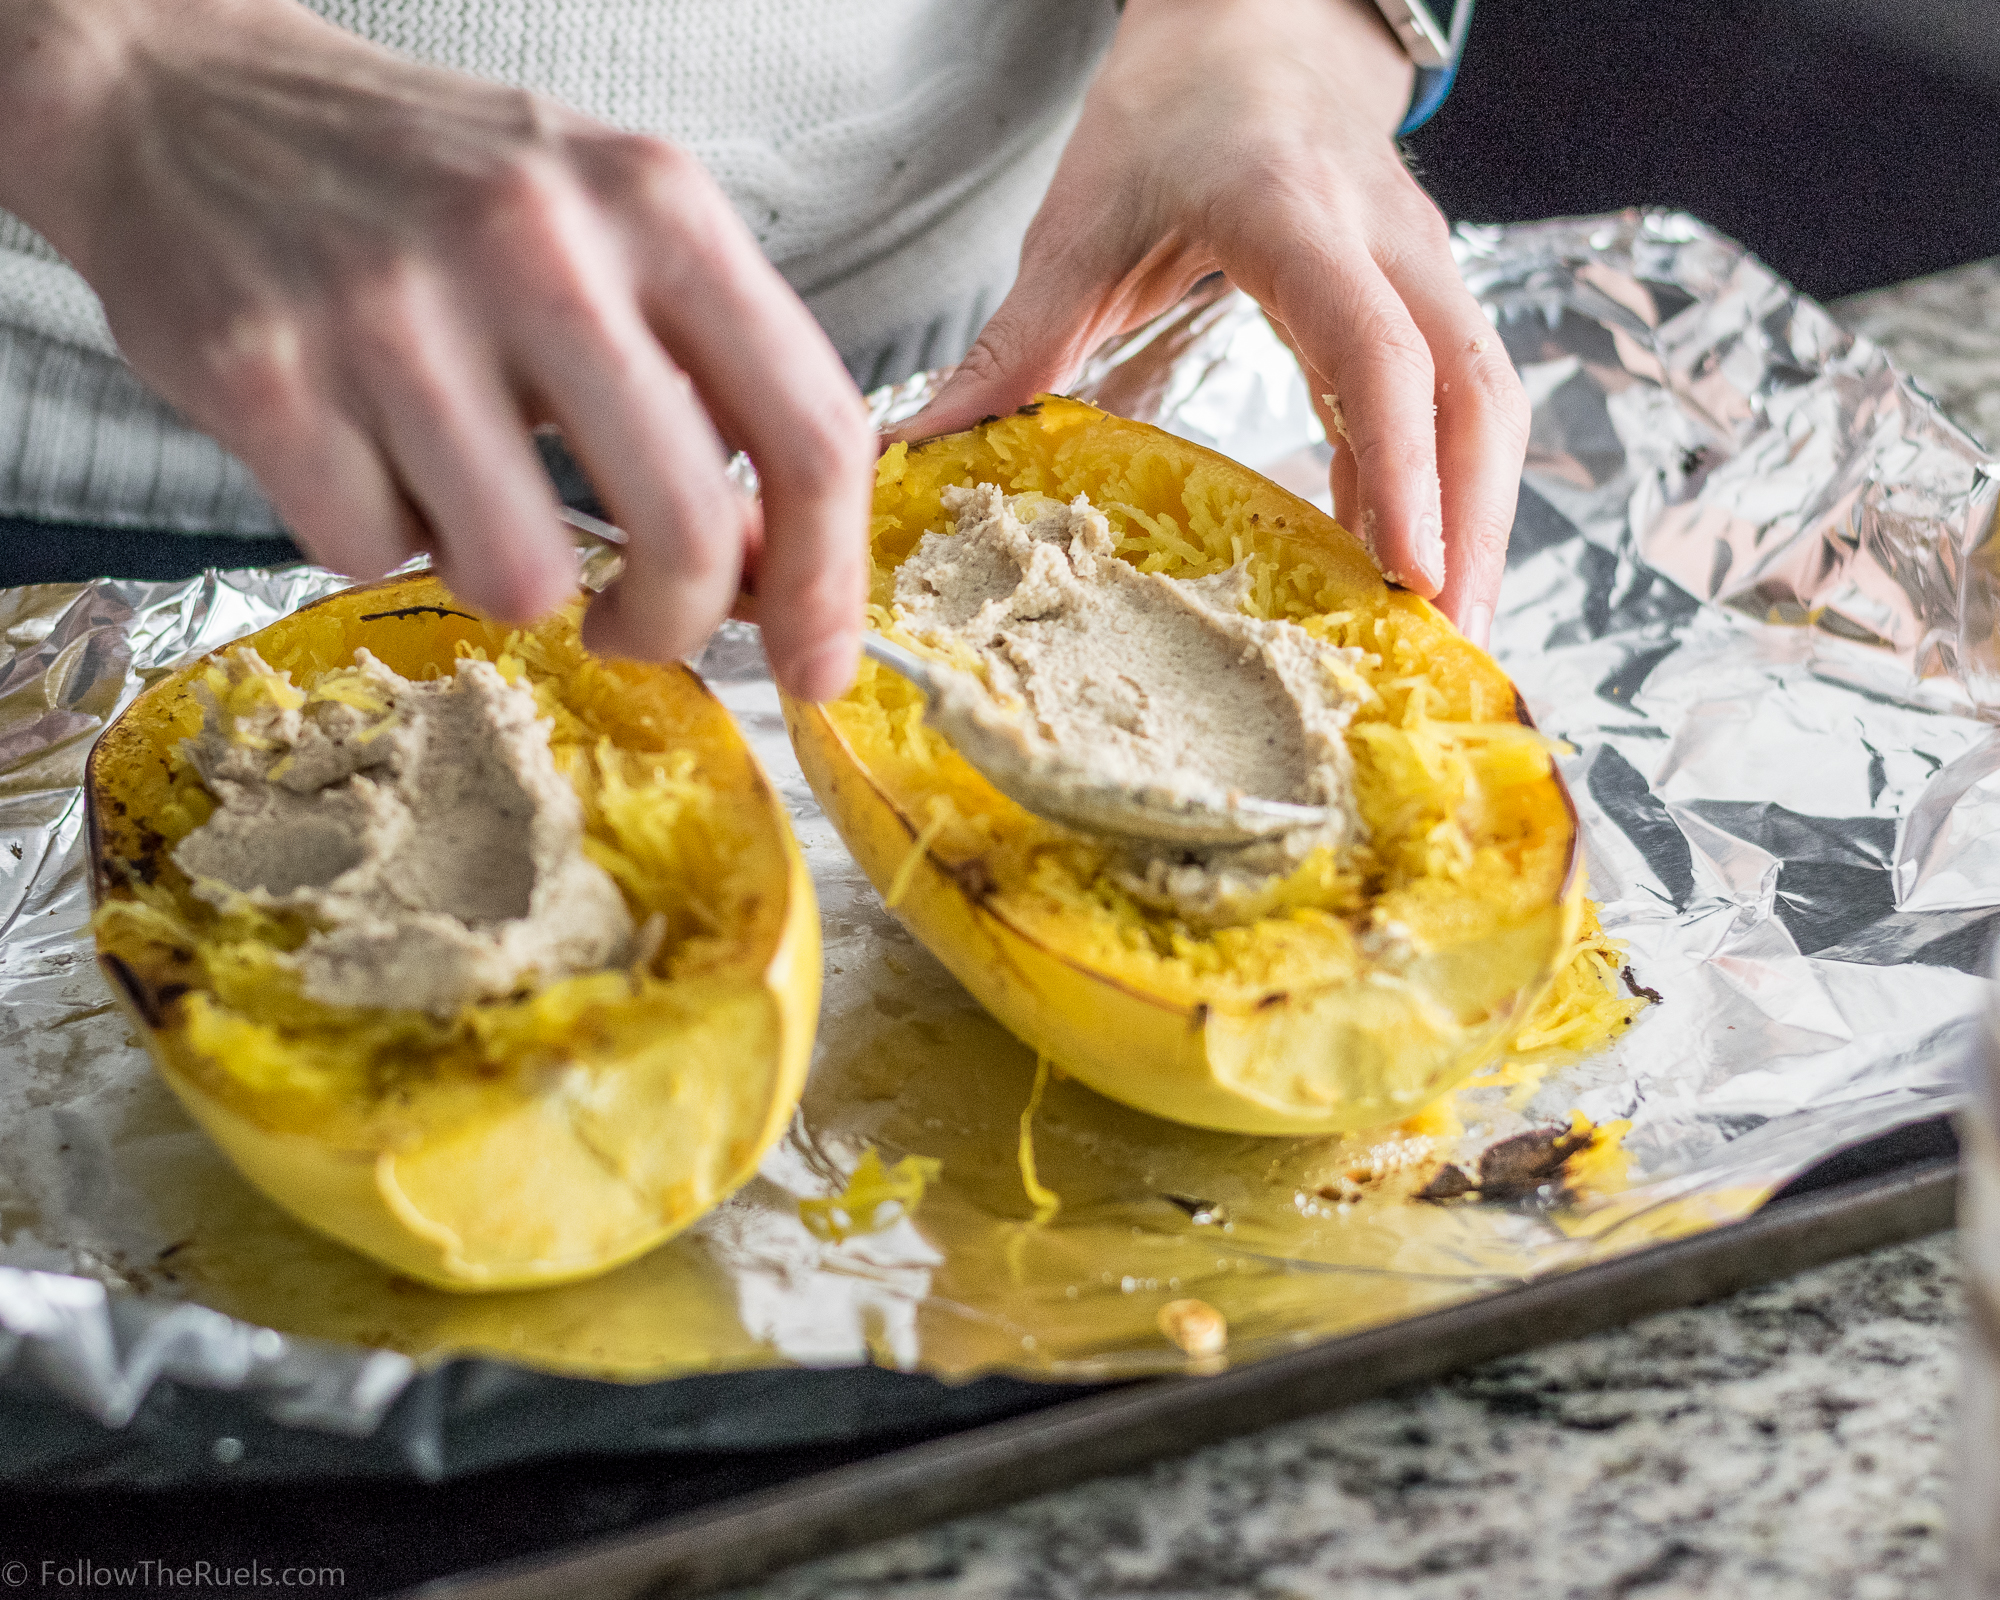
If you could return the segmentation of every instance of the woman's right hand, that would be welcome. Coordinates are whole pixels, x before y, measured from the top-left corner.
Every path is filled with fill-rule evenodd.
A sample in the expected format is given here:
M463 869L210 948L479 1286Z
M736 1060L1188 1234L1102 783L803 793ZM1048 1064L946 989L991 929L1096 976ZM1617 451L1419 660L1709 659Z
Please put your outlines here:
M529 620L572 593L575 564L528 429L554 421L631 540L623 578L591 605L585 636L598 650L659 660L692 653L752 583L778 681L809 700L838 694L852 677L866 583L866 526L875 446L860 396L820 330L694 158L660 141L617 131L531 94L396 57L282 0L0 0L0 202L40 229L96 289L129 362L153 388L250 466L297 540L319 561L357 576L375 576L427 547L453 590L499 618ZM760 475L761 513L723 475L728 448L746 449Z

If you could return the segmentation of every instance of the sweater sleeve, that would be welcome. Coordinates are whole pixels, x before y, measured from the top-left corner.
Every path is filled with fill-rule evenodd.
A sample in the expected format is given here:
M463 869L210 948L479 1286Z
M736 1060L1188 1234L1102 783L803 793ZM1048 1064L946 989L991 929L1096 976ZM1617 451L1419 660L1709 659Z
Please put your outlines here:
M818 317L858 381L869 387L958 360L1011 283L1025 233L1116 20L1109 0L481 0L301 0L331 23L418 60L535 90L617 126L669 139L702 160L774 263ZM274 512L243 465L147 389L123 361L92 290L31 228L0 212L0 514L42 522L249 535L279 531Z

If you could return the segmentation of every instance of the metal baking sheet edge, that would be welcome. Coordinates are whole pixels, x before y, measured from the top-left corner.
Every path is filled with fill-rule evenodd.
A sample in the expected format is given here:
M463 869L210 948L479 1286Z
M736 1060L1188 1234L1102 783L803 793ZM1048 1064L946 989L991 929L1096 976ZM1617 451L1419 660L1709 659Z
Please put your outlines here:
M573 1547L426 1583L403 1592L401 1600L539 1600L558 1592L570 1600L676 1600L746 1583L784 1567L1113 1473L1506 1356L1715 1298L1846 1256L1950 1228L1954 1220L1957 1165L1947 1157L1788 1200L1736 1224L1207 1377L1136 1383L753 1492L728 1503Z

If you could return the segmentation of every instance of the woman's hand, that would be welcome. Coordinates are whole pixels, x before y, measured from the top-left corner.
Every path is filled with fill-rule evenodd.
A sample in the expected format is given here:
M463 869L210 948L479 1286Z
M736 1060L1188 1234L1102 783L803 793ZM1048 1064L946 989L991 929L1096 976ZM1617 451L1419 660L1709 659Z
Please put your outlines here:
M526 621L573 592L575 560L527 432L554 421L631 539L623 578L592 605L585 634L596 649L659 660L694 651L753 579L776 675L794 695L828 698L851 680L866 583L866 527L875 446L859 396L828 342L695 160L662 142L619 132L526 93L403 60L280 0L0 0L0 96L13 126L0 133L0 201L41 229L99 292L124 353L145 380L253 470L300 544L326 565L374 576L428 547L452 588L497 617ZM762 515L723 476L727 447L747 449L760 473Z
M1479 643L1490 628L1525 449L1529 407L1499 340L1457 275L1443 218L1404 168L1392 136L1408 103L1413 71L1369 0L1132 0L1025 245L1019 279L958 371L905 434L953 430L1066 384L1100 341L1148 321L1217 268L1260 302L1302 361L1336 448L1331 482L1338 514L1366 538L1386 574L1438 602Z

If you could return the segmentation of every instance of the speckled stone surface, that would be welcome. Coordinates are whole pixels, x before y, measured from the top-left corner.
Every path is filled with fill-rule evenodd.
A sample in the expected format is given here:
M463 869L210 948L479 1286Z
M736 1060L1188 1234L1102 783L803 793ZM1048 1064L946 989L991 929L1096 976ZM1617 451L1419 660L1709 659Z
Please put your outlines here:
M1943 1236L1883 1250L1720 1301L1478 1368L1459 1377L1210 1448L1137 1474L1100 1481L789 1572L733 1600L1235 1600L1693 1600L1898 1600L1939 1595L1961 1309L1954 1239ZM1974 435L2000 448L2000 260L1846 300L1833 308L1846 324L1876 340Z
M1885 1600L1934 1594L1943 1560L1943 1503L1959 1306L1953 1242L1945 1235L1861 1257L1719 1302L1482 1367L1457 1378L1265 1432L1169 1462L799 1569L736 1597L743 1600L1030 1600L1144 1596L1159 1600L1363 1600L1582 1600L1721 1596L1784 1600Z
M1849 297L1831 308L1845 325L1884 346L1900 369L1912 375L1955 419L1989 447L2000 449L2000 259L1980 262L1912 282Z

